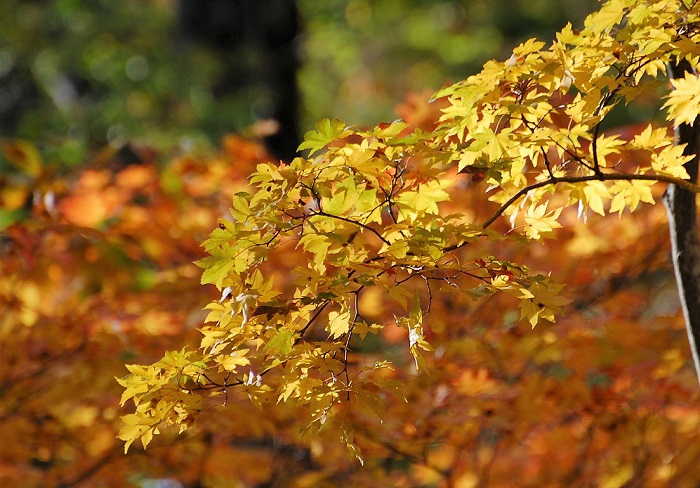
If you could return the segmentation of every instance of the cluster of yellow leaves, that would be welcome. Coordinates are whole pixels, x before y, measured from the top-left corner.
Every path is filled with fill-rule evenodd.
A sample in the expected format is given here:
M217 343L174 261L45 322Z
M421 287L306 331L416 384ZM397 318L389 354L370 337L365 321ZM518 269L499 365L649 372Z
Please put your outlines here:
M201 410L202 398L196 395L188 394L186 381L199 382L202 373L200 365L192 357L193 353L182 350L178 352L168 352L162 360L148 367L133 365L128 367L131 374L125 379L117 381L125 388L120 401L122 406L131 398L138 406L135 413L127 415L122 418L126 426L119 432L119 438L126 441L125 450L136 439L140 438L145 448L150 442L153 435L159 433L158 429L159 425L169 425L178 424L180 433L187 429L188 423L183 421L191 417L192 412ZM236 365L241 363L240 358L236 364L231 364L224 357L220 362L225 369L234 370ZM164 398L155 399L150 396L151 391L163 392Z
M224 217L204 245L209 256L197 262L204 269L202 283L215 285L222 297L211 304L199 351L196 377L172 366L159 373L169 378L164 384L133 372L123 382L142 417L132 417L122 436L128 445L140 437L146 446L161 424L190 422L187 408L176 409L187 395L220 396L233 386L241 387L255 404L294 402L310 426L325 428L333 424L355 456L362 456L344 423L346 405L356 396L377 404L376 391L386 383L386 363L354 364L351 353L355 339L389 326L361 304L368 293L380 292L394 318L393 323L408 334L408 347L419 370L427 364L422 351L430 351L428 318L436 292L481 299L500 291L519 300L520 318L534 327L542 320L551 322L568 301L560 296L562 286L504 258L484 256L481 241L494 242L503 236L491 228L501 214L509 217L512 228L505 238L537 240L556 236L565 206L579 206L581 216L589 209L600 215L636 210L641 202L654 203L651 186L658 181L680 182L688 176L683 166L689 159L666 131L649 126L629 141L602 131L602 121L617 103L628 103L654 86L669 61L697 64L700 6L676 0L612 0L588 18L581 32L565 26L551 47L533 39L517 47L509 60L488 62L480 73L440 91L435 97L448 100L439 124L433 131L412 130L401 120L368 131L349 128L338 120L320 122L299 148L310 152L288 164L260 164L250 180L254 190L234 195L230 218ZM491 201L499 205L482 221L460 202L459 187L463 172L479 176ZM673 82L676 89L665 101L675 124L690 121L689 114L697 104L696 79L690 76ZM277 263L284 263L285 274L278 273ZM179 394L171 395L174 383Z
M378 230L392 224L389 246L366 228L349 241L364 239L366 252L390 257L383 272L356 265L357 293L341 299L345 278L328 259L353 262L334 244L319 263L328 268L315 299L291 293L296 285L320 277L308 264L312 256L294 236L281 240L247 281L257 293L234 293L234 286L199 286L200 271L190 262L205 256L199 245L229 206L237 223L251 219L250 195L229 196L249 189L244 178L263 159L260 148L230 136L217 156L180 157L166 163L122 166L109 155L98 155L90 170L49 179L52 163L40 159L36 175L11 175L27 183L22 198L37 193L25 218L0 233L0 486L168 485L388 486L473 485L484 479L506 486L516 479L533 486L577 481L589 485L637 479L642 484L685 485L699 477L697 388L688 361L681 315L666 317L674 285L664 264L666 231L655 207L642 208L638 223L629 215L584 226L566 209L559 217L564 227L546 248L499 237L500 232L472 230L481 236L458 249L440 247L443 228L454 235L493 210L463 175L447 174L449 200L441 199L442 227L432 227L433 214L416 212L422 226L413 232L407 221L393 222L386 209L365 225ZM372 188L390 185L379 164L366 172L378 185L340 177L335 191L321 198L321 206L333 201L339 216L355 219L354 201L361 216L371 216ZM492 254L528 263L532 269L551 270L566 283L577 307L563 305L560 287L541 283L528 269L496 258ZM316 309L331 300L297 344L298 330L282 326L289 313ZM247 342L245 317L260 340ZM316 435L299 436L312 418ZM118 430L126 442L135 442L124 457ZM119 419L120 394L126 404L124 422ZM545 324L563 306L555 328ZM17 168L32 167L16 152ZM429 259L439 259L439 270L428 271ZM259 245L247 259L257 263ZM545 325L530 331L532 318ZM130 367L125 377L124 362L145 364ZM431 374L415 375L416 364ZM576 445L582 449L561 450L560 445ZM310 214L314 198L305 198ZM54 191L55 206L45 194ZM417 185L403 190L422 193ZM277 166L260 167L273 174ZM233 219L219 221L227 229ZM201 340L200 352L190 345ZM343 371L347 365L351 390Z
M456 180L443 176L451 161L416 136L403 136L406 124L400 121L368 132L352 131L337 122L327 122L309 135L311 143L328 145L324 154L314 159L297 158L288 165L260 164L250 180L257 190L235 194L230 218L223 218L204 245L209 256L197 262L204 270L201 282L215 284L222 297L211 304L197 360L202 367L190 388L183 385L193 374L165 369L157 376L168 380L156 383L134 372L122 382L143 418L141 424L130 423L121 435L128 445L139 437L146 445L162 424L185 422L186 416L165 417L162 401L169 401L172 411L183 399L171 392L172 382L179 384L183 394L202 393L216 396L232 386L241 386L255 404L293 399L298 406L308 406L309 424L328 425L347 395L359 394L358 383L365 389L373 369L384 370L384 363L355 370L348 360L351 339L380 331L383 325L372 321L374 313L361 307L366 294L376 290L397 306L395 323L409 334L408 347L419 370L424 363L420 352L432 350L425 338L420 294L430 306L432 287L448 286L468 296L485 296L501 290L517 297L534 297L528 290L536 283L547 288L550 280L496 258L460 265L466 247L490 234L460 214L441 215L440 208L452 199L447 190ZM535 310L521 309L533 326L542 318L553 321L558 304L551 302ZM545 233L543 216L532 227L534 231ZM288 272L281 277L276 262L283 262ZM332 134L342 138L338 144L325 140ZM476 283L477 293L468 286L468 280Z

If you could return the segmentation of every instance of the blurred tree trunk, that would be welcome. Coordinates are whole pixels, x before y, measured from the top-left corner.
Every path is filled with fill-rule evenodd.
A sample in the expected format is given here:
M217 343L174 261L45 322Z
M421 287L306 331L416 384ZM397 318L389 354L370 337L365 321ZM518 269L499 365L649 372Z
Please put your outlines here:
M38 90L28 69L14 68L0 77L0 137L10 137L15 135L22 115L27 110L32 109L40 95Z
M244 86L255 86L261 88L265 94L250 102L254 117L259 120L264 142L270 152L281 159L290 160L294 157L299 144L298 113L299 95L296 80L298 61L296 54L296 42L299 31L298 12L294 0L180 0L180 16L183 32L186 37L205 43L214 48L221 54L227 64L226 71L213 95L220 96L234 92Z

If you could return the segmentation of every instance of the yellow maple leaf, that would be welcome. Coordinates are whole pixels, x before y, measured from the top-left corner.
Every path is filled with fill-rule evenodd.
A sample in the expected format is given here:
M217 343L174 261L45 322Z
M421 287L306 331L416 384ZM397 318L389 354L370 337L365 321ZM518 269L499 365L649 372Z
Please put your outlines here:
M525 232L527 237L531 239L539 239L546 236L552 236L553 230L562 227L557 221L562 209L557 209L547 212L548 202L540 205L534 205L528 208L524 217L526 223Z
M438 203L449 200L449 195L445 190L451 183L451 179L444 179L442 180L434 180L419 186L417 190L413 191L406 191L400 194L396 200L397 205L401 211L399 215L408 220L412 221L425 214L439 214Z
M618 212L620 216L626 207L629 206L630 211L635 211L640 202L654 203L654 199L650 187L655 183L652 181L619 181L610 187L610 192L614 194L610 208L610 213Z
M670 80L674 90L666 96L666 101L661 108L668 108L667 120L673 120L675 125L679 125L683 123L692 124L695 120L700 112L700 77L691 73L686 73L684 77Z
M218 356L215 358L216 362L220 364L226 371L235 372L238 366L245 366L250 364L250 360L245 357L249 350L247 349L241 349L237 350L226 356Z
M350 310L342 310L339 312L331 311L329 314L328 330L332 338L336 339L347 333L350 329Z

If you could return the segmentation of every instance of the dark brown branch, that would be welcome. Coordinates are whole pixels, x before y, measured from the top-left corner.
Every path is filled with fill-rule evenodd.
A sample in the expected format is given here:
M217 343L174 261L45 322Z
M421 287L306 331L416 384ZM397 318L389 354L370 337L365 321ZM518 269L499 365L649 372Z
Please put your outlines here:
M385 238L375 229L367 225L352 219L345 217L337 215L330 214L322 210L320 210L310 215L313 216L322 216L337 219L357 226L372 233L380 239L384 244L388 245L392 244Z
M331 303L331 300L325 300L315 311L311 318L310 318L305 326L301 329L299 333L299 337L295 340L293 344L296 345L300 342L307 331L313 324L318 318L326 307Z

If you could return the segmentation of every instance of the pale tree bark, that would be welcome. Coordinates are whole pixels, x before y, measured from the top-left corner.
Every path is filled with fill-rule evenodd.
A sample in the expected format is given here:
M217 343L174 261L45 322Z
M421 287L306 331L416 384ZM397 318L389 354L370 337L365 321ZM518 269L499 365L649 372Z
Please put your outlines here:
M672 184L666 190L663 199L668 214L670 234L672 245L672 257L681 304L685 319L690 348L697 375L700 383L700 243L698 232L696 194ZM698 154L700 150L700 123L697 119L693 125L683 124L675 128L676 144L686 144L684 154L694 156L692 160L685 164L685 168L690 176L690 181L694 183L698 181ZM681 78L692 69L686 61L669 68L670 77Z

